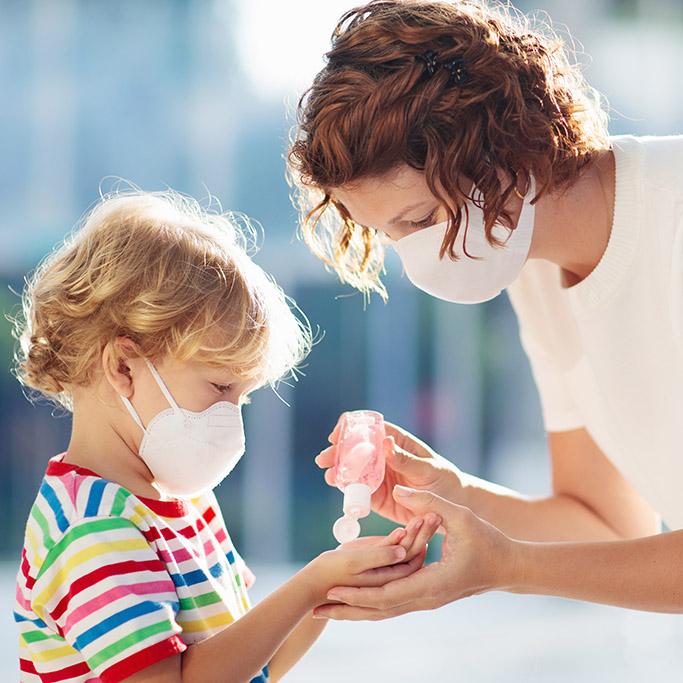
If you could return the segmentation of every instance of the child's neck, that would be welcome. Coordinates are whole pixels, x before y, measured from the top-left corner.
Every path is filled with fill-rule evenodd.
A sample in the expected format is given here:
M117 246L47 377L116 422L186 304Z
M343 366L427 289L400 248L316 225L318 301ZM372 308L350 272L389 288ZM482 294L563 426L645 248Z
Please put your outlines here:
M120 428L122 411L110 405L110 401L103 401L97 398L81 397L74 396L73 428L68 448L64 458L64 463L73 464L91 470L103 478L118 483L135 495L155 499L164 498L154 485L150 471L138 455L137 446L132 437Z

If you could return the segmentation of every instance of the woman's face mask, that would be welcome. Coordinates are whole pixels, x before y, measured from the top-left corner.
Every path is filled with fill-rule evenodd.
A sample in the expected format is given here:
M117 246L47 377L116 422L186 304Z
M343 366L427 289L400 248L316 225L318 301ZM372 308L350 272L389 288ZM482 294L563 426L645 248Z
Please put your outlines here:
M241 457L245 448L245 439L240 407L227 401L218 401L202 412L194 412L180 408L171 395L152 363L147 361L150 371L171 407L157 414L145 428L128 398L121 397L133 418L145 432L138 453L153 475L158 489L168 496L179 498L192 498L207 492L214 488L230 473Z
M498 224L493 227L493 234L506 242L500 247L491 245L486 238L482 210L468 201L468 225L459 229L454 245L454 252L460 257L454 262L447 254L439 259L439 253L447 228L447 221L423 229L395 241L393 245L399 256L408 277L415 286L433 296L447 301L461 303L478 303L492 299L516 280L528 256L534 225L534 206L529 203L534 195L533 185L526 196L516 228L511 232Z

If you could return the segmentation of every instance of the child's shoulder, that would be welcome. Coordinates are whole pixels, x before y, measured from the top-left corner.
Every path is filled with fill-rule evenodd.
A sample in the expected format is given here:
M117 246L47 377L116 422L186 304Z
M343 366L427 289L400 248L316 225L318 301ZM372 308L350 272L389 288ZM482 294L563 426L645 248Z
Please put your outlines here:
M165 509L153 511L144 499L138 497L116 482L103 478L94 472L81 467L63 462L63 454L51 459L28 518L26 529L27 545L37 557L44 557L61 545L78 537L96 537L105 539L110 536L119 536L123 533L133 537L143 536L151 542L159 533L159 520L167 515ZM188 511L187 507L178 510L179 504L158 502L159 507L168 506L168 516L181 519Z
M138 499L116 482L104 479L94 472L81 467L63 462L63 455L58 455L51 459L42 482L31 513L31 517L40 514L46 519L51 519L61 528L89 518L108 517L130 517L134 514Z
M28 518L26 526L22 568L26 581L31 584L66 550L71 552L90 543L110 537L137 538L147 524L143 512L130 492L114 482L103 479L93 472L63 462L63 454L51 459Z
M174 527L194 524L198 518L211 527L217 522L219 527L224 525L218 505L212 493L191 501L159 501L137 496L116 482L102 478L96 473L82 467L64 462L61 454L51 459L29 517L28 527L33 526L40 531L47 547L68 529L93 523L97 520L98 524L106 523L101 520L111 520L111 524L128 524L138 527L143 533L160 524Z

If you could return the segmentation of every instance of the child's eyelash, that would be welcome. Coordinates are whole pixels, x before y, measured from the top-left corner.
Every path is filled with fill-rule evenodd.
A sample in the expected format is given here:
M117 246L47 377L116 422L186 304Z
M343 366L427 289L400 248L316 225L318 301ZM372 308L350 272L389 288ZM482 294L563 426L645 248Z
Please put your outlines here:
M230 385L222 385L213 383L213 385L218 391L223 392L224 392L230 389Z

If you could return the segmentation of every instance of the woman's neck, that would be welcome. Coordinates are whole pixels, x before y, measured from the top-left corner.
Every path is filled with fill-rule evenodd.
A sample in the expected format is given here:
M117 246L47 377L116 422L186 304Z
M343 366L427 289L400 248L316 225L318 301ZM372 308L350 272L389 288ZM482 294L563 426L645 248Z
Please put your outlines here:
M615 191L615 169L614 156L611 151L605 151L598 159L583 171L578 180L569 187L544 195L536 205L534 233L529 258L538 258L550 261L561 268L562 283L564 287L571 287L589 275L598 264L607 246L611 232L614 211Z

